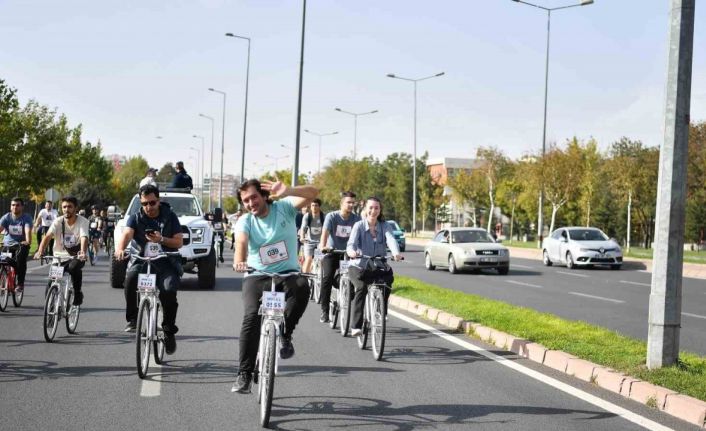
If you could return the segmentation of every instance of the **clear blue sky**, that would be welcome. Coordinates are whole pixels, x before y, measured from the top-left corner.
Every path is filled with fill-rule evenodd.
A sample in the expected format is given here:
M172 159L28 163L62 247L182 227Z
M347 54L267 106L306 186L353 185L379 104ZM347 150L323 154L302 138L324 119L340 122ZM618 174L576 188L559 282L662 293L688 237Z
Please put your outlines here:
M216 118L216 154L220 147L221 97L206 90L210 86L228 92L225 150L225 173L238 173L240 164L246 55L246 42L223 36L228 32L252 37L252 49L246 175L258 174L268 162L264 154L290 154L279 145L295 145L301 10L300 0L177 0L157 2L54 1L0 0L0 76L17 89L22 103L32 97L65 113L72 125L83 123L85 140L101 141L106 153L143 154L153 166L182 159L197 173L187 147L201 145L192 135L204 135L210 146L210 122L197 116L199 112ZM358 118L358 153L383 157L392 152L412 152L413 84L384 77L388 73L421 78L444 70L445 76L419 83L418 152L428 150L431 156L473 157L477 146L495 145L514 158L541 148L546 16L542 11L507 0L451 0L434 2L411 0L312 0L308 1L302 127L322 132L337 131L341 134L324 139L323 160L352 153L353 118L334 111L335 107L361 112L378 109L380 113ZM603 148L623 135L657 146L662 140L669 0L597 0L593 5L554 12L552 22L548 127L548 141L562 142L575 135L581 138L595 137ZM706 61L704 54L706 7L697 6L692 102L692 119L706 120ZM303 133L301 171L316 170L318 149L316 137ZM572 0L535 0L548 7L572 4Z

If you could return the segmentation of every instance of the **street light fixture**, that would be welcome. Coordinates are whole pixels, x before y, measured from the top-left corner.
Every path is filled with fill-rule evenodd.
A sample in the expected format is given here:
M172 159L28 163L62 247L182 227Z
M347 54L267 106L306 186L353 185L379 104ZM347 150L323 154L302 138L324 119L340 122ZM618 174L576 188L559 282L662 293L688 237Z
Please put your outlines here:
M410 78L401 77L391 73L386 76L390 78L403 80L413 82L414 86L414 124L413 128L414 132L413 147L413 180L412 225L412 235L416 237L416 218L417 196L417 177L416 172L417 150L417 83L421 81L443 76L446 72L441 72L436 74L421 78L414 79Z
M223 176L224 154L224 145L225 123L226 101L226 93L222 91L212 88L208 88L209 91L221 94L223 97L223 108L222 131L222 139L221 152L220 169L219 192L219 208L223 208L223 200L222 202L223 194Z
M583 0L579 3L560 7L549 8L531 3L521 0L512 0L512 1L541 9L547 12L547 35L546 48L545 71L544 107L543 120L542 145L542 162L545 158L546 148L547 105L548 93L549 62L550 34L551 12L556 10L565 9L593 4L594 0ZM542 181L540 192L538 214L538 233L539 247L542 247L543 237L543 227L544 223L543 214L544 192L544 182Z
M245 162L246 135L247 121L248 103L249 81L250 52L251 39L247 37L236 35L232 33L226 33L225 36L230 37L246 40L248 44L247 57L246 77L245 90L245 101L243 127L243 141L242 146L241 169L241 184L244 180Z
M277 170L278 172L278 161L281 160L285 159L289 157L289 155L279 156L274 156L267 154L269 155L265 155L266 158L269 158L274 160L275 170L275 174Z
M210 160L210 167L209 186L208 203L208 207L209 213L212 209L212 198L211 200L213 177L213 157L214 139L215 121L213 117L207 116L201 113L198 114L198 115L211 121L211 137Z
M319 133L305 129L305 132L309 133L313 135L318 136L319 141L318 162L318 167L317 171L320 175L321 167L321 155L322 141L322 137L327 136L335 135L339 133L338 131L333 132L329 133Z
M375 110L367 112L359 113L355 113L343 110L337 107L334 109L339 112L351 115L354 117L354 135L353 156L353 160L356 160L357 150L357 120L358 116L373 114L378 112L378 110Z

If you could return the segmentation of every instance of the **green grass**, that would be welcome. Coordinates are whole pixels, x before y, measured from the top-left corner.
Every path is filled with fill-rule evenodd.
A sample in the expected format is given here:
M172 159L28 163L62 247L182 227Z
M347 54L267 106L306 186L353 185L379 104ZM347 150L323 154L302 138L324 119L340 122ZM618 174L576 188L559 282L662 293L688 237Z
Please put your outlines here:
M696 252L698 251L685 250L684 253L683 261L689 263L706 264L706 251ZM639 247L631 247L629 253L624 249L625 256L630 257L644 259L653 259L653 249L647 249Z
M625 373L632 376L676 391L706 401L706 358L685 352L680 353L680 365L654 370L648 370L645 365L646 355L646 343L585 322L566 320L550 314L440 287L407 277L397 276L395 280L395 294L453 314L466 320L476 322L543 345L549 349L563 351L584 359Z
M508 240L504 240L503 239L502 244L508 247L513 247L533 249L538 249L538 242L536 241L531 241L527 242L514 240L512 241Z

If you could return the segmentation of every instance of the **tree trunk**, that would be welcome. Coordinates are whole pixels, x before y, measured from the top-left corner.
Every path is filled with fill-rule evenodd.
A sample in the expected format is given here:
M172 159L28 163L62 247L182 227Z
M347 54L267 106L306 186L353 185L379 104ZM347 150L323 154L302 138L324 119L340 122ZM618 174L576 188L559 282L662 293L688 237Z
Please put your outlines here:
M590 227L591 209L591 204L589 201L587 207L587 212L586 227Z
M626 241L626 247L628 252L630 251L631 239L631 218L632 196L632 191L629 191L628 197L627 220L627 230L626 234L627 238Z
M510 243L512 243L513 237L514 218L515 210L515 200L513 199L511 214L510 233L509 232Z
M560 206L556 205L557 204L552 203L552 211L550 229L549 231L550 233L554 231L555 222L556 214L557 213Z
M487 232L490 233L491 233L491 229L493 220L494 204L491 200L491 203L488 217Z

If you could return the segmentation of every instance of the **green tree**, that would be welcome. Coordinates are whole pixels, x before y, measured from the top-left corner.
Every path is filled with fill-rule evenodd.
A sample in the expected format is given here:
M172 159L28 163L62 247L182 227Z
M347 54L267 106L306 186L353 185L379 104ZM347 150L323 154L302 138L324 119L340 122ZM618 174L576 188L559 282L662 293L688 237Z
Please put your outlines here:
M487 190L489 207L487 221L487 231L490 232L493 225L493 218L496 201L496 196L498 184L506 173L508 169L508 160L502 151L494 147L479 147L475 156L479 159L480 165L479 170L484 174Z
M170 161L160 168L156 176L156 181L159 183L165 183L169 184L172 180L176 174L176 170L174 166Z
M16 94L16 90L6 85L4 80L0 79L0 154L6 155L0 158L0 172L6 173L10 172L14 167L14 158L6 156L12 154L22 145L23 133L20 122L19 103ZM11 193L13 186L9 184L0 184L0 194ZM5 183L5 177L1 183Z
M140 181L149 167L147 161L141 156L136 156L128 159L121 169L114 174L112 181L115 192L115 198L121 207L126 208L132 198L138 191Z

